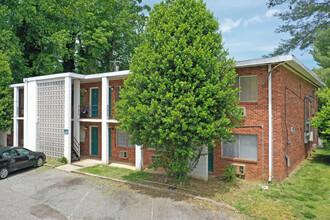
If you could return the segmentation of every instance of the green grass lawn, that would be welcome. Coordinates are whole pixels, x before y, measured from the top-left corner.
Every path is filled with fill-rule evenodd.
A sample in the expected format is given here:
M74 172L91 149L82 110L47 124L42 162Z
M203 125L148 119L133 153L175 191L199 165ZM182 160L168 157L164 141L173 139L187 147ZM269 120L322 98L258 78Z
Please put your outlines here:
M64 163L62 163L57 160L50 159L46 159L45 164L46 164L56 167L61 166L66 164Z
M330 219L330 150L324 149L318 149L310 159L306 160L298 170L281 184L269 184L269 190L262 190L260 187L261 182L254 181L240 180L235 183L226 183L219 177L211 178L208 182L192 179L186 182L176 190L188 193L213 199L214 200L227 203L235 207L243 213L252 217L259 219ZM82 171L123 180L152 185L156 185L159 187L168 188L164 183L166 176L106 166L98 165L97 166L80 169ZM174 184L171 181L166 184Z

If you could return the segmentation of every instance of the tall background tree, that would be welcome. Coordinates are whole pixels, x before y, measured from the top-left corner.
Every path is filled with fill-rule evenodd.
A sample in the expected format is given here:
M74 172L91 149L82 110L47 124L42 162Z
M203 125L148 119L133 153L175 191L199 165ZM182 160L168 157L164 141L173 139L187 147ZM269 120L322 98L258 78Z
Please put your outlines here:
M230 137L231 130L240 119L240 111L237 107L238 101L236 90L232 89L235 81L236 74L234 69L235 63L232 59L227 58L228 53L223 47L218 21L213 16L202 0L171 0L155 5L146 26L141 43L133 56L130 68L133 73L125 82L125 88L120 94L122 98L116 105L116 118L122 122L120 127L131 135L130 140L132 144L144 144L148 147L154 148L161 157L152 165L156 168L162 165L169 177L173 177L178 182L184 180L189 172L195 167L202 153L203 146L213 149L217 141L226 140Z
M13 48L5 51L16 51L12 55L8 55L11 70L13 74L15 82L20 82L25 77L45 75L62 72L76 72L86 74L90 74L109 71L113 70L110 61L116 60L123 61L122 68L127 69L130 58L139 39L139 34L143 28L146 17L143 12L148 6L140 6L141 0L66 0L50 1L28 0L3 0L0 4L1 15L0 16L0 22L1 42L0 49L7 48Z
M287 11L281 12L274 15L279 18L285 23L276 30L277 33L289 33L291 37L290 39L284 39L280 44L270 56L275 56L279 55L286 54L296 49L304 50L311 46L317 37L318 33L327 29L329 25L330 1L328 0L269 0L268 4L268 8L272 8L281 5L287 5L288 9Z
M140 6L141 0L64 0L50 1L28 0L1 0L0 5L0 47L1 63L0 94L0 112L1 116L0 123L0 129L7 129L12 113L12 108L11 91L7 89L10 83L21 83L23 78L65 72L73 72L89 74L112 71L111 61L117 60L122 62L121 68L126 69L136 46L139 41L139 35L143 28L146 18L143 13L145 9L149 10L149 6Z
M11 71L9 65L7 56L5 55L0 51L0 131L6 131L10 129L12 123L11 119L12 115L12 98L11 94L12 92L8 85L13 81Z
M330 27L329 27L324 31L322 31L318 33L314 42L313 55L314 59L318 64L321 68L317 69L313 69L319 77L326 83L327 87L330 87Z

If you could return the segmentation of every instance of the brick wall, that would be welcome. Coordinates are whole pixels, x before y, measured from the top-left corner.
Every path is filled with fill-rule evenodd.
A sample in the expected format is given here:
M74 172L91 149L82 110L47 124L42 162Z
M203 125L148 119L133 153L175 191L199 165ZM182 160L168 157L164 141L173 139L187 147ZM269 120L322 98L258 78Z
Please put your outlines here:
M309 146L304 143L304 97L311 94L313 88L316 92L316 87L298 76L284 67L280 66L275 69L272 73L273 131L273 177L275 182L280 182L290 174L309 154ZM268 81L263 83L267 75L268 66L259 66L261 67L236 68L236 71L239 76L245 76L258 75L258 102L240 102L239 105L246 108L246 118L242 123L242 127L233 130L233 134L253 134L258 136L258 157L257 161L253 161L222 157L221 145L216 147L214 151L214 173L217 175L222 175L226 165L233 163L242 164L246 166L246 174L245 178L249 179L268 180L268 171L269 157L268 150L269 144L268 140L269 136L268 129ZM290 167L286 167L286 155L290 156ZM315 146L318 134L314 131L314 141L310 144ZM314 107L317 112L317 98L314 94ZM291 127L294 127L294 132L291 132ZM254 127L243 127L245 126L256 126ZM291 142L289 145L288 140Z
M246 134L257 135L258 139L258 158L256 161L222 157L222 152L221 145L218 145L214 150L214 174L218 175L222 175L227 164L235 163L245 165L246 170L246 174L245 178L250 179L262 179L262 177L265 181L268 177L268 150L265 149L268 148L268 83L262 84L267 75L267 66L259 66L261 67L237 68L236 71L239 76L249 76L258 75L258 101L254 102L240 102L238 106L246 108L246 115L245 119L241 122L242 126L250 126L248 127L243 127L234 129L232 133L235 134ZM265 134L262 141L262 131Z
M280 66L272 71L273 133L273 176L275 181L280 182L292 172L309 154L309 145L304 144L304 97L311 94L312 89L316 91L316 87L301 78L284 67ZM247 76L258 75L258 101L254 102L240 102L239 106L246 108L246 118L241 122L242 126L233 130L233 134L250 134L257 135L258 139L258 158L256 161L222 157L222 153L221 144L214 149L214 174L218 175L222 175L226 165L231 163L242 164L246 165L246 173L245 178L249 179L268 180L268 149L269 145L268 140L269 136L268 131L268 80L264 84L267 74L267 65L262 66L243 68L236 68L236 71L239 76ZM116 145L116 124L109 124L111 131L111 159L126 162L135 163L135 149L131 147L122 147ZM82 122L81 125L87 126L86 135L86 142L81 144L82 151L82 155L89 155L89 126L99 126L99 153L98 157L101 157L101 123L96 123ZM114 114L116 94L117 86L123 85L123 80L111 80L108 85L114 87L111 93L111 105L112 119ZM101 104L102 91L100 82L81 84L81 88L87 88L86 101L86 105L89 105L89 93L91 87L99 87L99 104ZM155 150L144 150L144 166L151 164L151 156L155 154ZM128 151L128 159L119 158L119 153L122 149ZM314 108L317 112L317 98L314 94L314 103L310 111ZM286 155L290 156L290 167L286 167ZM316 145L317 133L314 131L314 140L310 146ZM295 127L292 133L291 127Z

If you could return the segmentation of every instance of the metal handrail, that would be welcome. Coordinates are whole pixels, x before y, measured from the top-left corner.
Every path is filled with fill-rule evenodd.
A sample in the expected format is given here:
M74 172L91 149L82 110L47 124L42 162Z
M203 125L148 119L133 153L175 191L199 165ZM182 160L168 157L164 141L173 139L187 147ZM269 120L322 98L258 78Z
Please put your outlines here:
M77 154L78 158L79 160L80 158L80 144L76 138L74 136L73 138L73 149L76 154Z

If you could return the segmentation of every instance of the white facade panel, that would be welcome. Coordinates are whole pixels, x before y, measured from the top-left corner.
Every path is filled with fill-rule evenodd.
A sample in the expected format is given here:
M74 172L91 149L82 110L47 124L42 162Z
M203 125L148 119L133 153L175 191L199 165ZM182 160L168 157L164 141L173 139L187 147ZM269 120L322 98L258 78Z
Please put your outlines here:
M202 152L202 153L206 155L201 156L198 163L196 167L190 174L191 175L194 177L205 180L208 180L208 150L206 146L204 146Z

